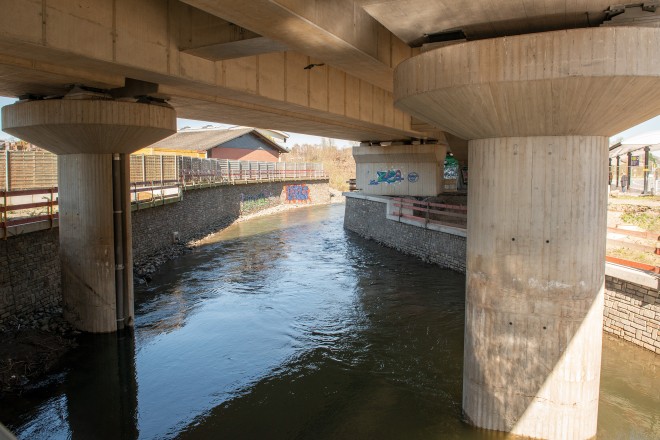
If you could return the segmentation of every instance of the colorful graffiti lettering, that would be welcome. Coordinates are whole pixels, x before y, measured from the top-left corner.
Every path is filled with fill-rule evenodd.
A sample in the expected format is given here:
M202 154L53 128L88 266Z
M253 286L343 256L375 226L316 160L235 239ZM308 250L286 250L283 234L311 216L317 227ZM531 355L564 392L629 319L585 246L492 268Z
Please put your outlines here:
M419 179L419 174L416 172L409 172L407 178L410 183L416 183Z
M300 185L290 185L286 186L286 197L287 203L310 203L310 191L308 186L304 184Z
M370 181L369 185L378 185L382 183L392 184L400 182L403 180L402 174L401 170L397 169L398 170L376 171L377 175L377 178Z

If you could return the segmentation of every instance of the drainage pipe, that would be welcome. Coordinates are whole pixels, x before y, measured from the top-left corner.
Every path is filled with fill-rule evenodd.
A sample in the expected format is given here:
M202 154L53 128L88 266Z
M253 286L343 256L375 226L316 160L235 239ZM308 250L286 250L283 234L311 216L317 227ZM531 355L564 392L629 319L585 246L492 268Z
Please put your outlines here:
M117 317L117 330L124 329L124 268L123 227L122 180L122 173L121 171L122 163L120 154L114 153L112 159L113 210L114 246L115 269L116 319Z

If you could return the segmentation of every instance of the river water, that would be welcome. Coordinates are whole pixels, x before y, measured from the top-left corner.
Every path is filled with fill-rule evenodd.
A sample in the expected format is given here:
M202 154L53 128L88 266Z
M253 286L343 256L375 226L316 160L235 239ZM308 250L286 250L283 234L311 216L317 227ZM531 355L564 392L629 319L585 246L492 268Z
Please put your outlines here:
M461 421L461 406L465 276L418 261L343 230L343 204L299 209L235 224L190 253L161 267L152 284L136 289L136 328L133 336L86 336L79 347L68 355L51 380L18 398L0 400L0 420L24 439L500 439L508 436L475 429ZM599 439L660 439L660 357L605 335L599 415Z

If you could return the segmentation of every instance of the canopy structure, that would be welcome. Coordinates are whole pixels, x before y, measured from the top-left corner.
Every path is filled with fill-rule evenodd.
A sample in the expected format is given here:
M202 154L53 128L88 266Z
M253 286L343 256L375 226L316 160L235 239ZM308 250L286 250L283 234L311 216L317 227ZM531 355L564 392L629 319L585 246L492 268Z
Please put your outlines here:
M612 158L619 156L624 156L628 153L644 149L645 147L649 147L649 151L656 151L660 150L660 131L654 131L631 137L631 138L617 143L609 147L609 157Z

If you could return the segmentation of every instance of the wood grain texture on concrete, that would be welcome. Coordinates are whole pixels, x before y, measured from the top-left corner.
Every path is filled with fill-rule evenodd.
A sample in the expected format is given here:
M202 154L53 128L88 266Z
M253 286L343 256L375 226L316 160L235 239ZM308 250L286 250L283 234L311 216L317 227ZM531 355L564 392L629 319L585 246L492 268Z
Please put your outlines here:
M463 408L470 421L480 427L543 439L588 439L596 434L603 310L608 137L660 113L660 29L628 27L575 29L468 42L435 49L405 61L395 71L395 99L398 106L423 121L468 141L470 170L467 263L466 316Z
M468 199L467 283L463 407L471 422L484 428L544 439L587 439L595 435L597 421L602 329L607 195L606 190L608 137L553 136L473 140L469 148L471 174Z
M62 285L63 307L65 318L77 328L89 332L108 332L117 330L115 300L115 273L113 233L111 154L70 154L59 157L58 164L60 197L59 202L60 232L60 256L62 275Z
M240 0L184 0L185 3L249 29L258 29L259 33L283 44L293 50L319 58L339 69L349 72L361 79L388 91L392 90L392 70L401 60L410 56L412 50L360 7L349 1L315 2L295 0L255 0L248 2Z
M609 0L586 0L582 1L562 0L501 0L462 2L451 0L438 0L431 2L424 0L358 0L368 12L397 36L407 43L412 43L424 35L460 30L470 39L477 39L560 29L594 26L602 22L608 7L616 4Z
M464 139L478 139L513 136L580 135L610 136L660 114L660 28L642 28L610 27L567 30L468 42L426 52L404 62L396 69L395 100L398 107L418 118Z
M240 53L239 40L236 44L222 43L220 36L215 45L206 34L192 31L203 26L214 26L212 15L177 1L87 0L83 9L74 2L25 2L21 0L4 0L0 24L0 96L18 96L27 93L49 96L65 94L64 85L77 83L104 89L122 87L126 77L159 84L159 95L169 98L179 117L247 126L266 127L343 139L366 140L393 140L430 137L411 128L410 117L393 106L391 68L414 52L404 43L391 44L396 38L363 11L350 9L351 13L338 22L346 25L355 14L356 23L350 22L346 37L365 46L363 52L322 27L328 27L342 34L344 27L334 25L335 14L318 16L326 24L318 26L305 17L308 12L291 13L304 5L279 5L272 2L191 2L214 13L257 21L262 26L260 34L276 34L285 39L288 31L300 36L299 45L309 44L322 50L300 49L254 55L249 47ZM374 69L389 71L388 81L378 80ZM346 4L334 7L329 4L320 7L344 11ZM273 8L282 14L262 15ZM222 3L236 9L216 8ZM311 64L324 64L310 69L304 69Z
M146 104L105 100L89 100L51 99L16 103L2 108L2 129L11 134L57 154L104 153L128 153L153 143L176 132L176 113L172 108Z

